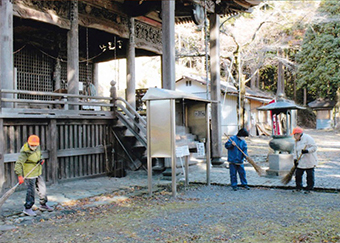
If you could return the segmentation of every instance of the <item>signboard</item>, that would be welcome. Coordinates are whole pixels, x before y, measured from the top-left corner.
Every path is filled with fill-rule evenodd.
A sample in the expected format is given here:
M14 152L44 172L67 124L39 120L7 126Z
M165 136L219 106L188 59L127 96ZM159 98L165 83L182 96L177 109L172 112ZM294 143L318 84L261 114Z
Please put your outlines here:
M201 157L201 156L205 156L205 148L204 143L196 143L197 151L197 155Z
M178 157L181 158L179 157L189 156L190 154L188 146L179 146L181 147L176 147L176 157Z

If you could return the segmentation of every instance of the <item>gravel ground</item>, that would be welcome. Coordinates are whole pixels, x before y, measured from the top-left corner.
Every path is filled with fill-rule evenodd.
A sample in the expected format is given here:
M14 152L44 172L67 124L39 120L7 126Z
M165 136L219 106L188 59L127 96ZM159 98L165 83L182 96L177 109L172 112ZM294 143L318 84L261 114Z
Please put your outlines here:
M260 188L244 189L234 192L229 187L221 186L192 185L188 188L181 188L176 198L172 198L170 190L166 188L159 191L150 198L141 192L129 191L114 195L108 194L104 196L113 200L108 204L89 205L89 201L80 201L63 209L53 217L45 218L37 218L33 220L22 222L21 226L0 236L0 242L340 242L339 215L340 202L338 193L332 193L314 192L310 194L295 193L290 190L284 190ZM91 201L103 201L101 197Z
M11 225L11 230L0 232L0 242L121 242L255 242L340 242L340 203L339 192L329 193L320 191L309 194L295 193L291 190L273 189L261 187L253 187L249 190L232 191L229 186L194 184L185 189L180 183L176 199L172 197L171 188L162 186L155 192L151 198L147 196L147 187L126 187L122 190L115 192L73 201L63 205L58 205L54 213L43 213L34 218L17 216L11 217L6 220L6 224ZM326 166L330 163L340 163L340 134L336 131L305 130L314 137L318 146L320 164ZM260 138L254 137L248 140L250 153L253 157L267 155L269 138ZM338 175L339 171L333 173Z

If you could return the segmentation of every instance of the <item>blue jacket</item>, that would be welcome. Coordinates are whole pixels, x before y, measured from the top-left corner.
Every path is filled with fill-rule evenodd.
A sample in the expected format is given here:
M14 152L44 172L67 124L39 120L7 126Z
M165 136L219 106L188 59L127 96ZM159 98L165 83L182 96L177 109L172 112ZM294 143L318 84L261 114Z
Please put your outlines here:
M235 135L231 137L230 138L225 144L225 148L228 149L228 162L238 164L242 164L245 158L245 157L241 151L235 146L233 146L231 140L233 140L240 149L248 156L247 151L247 144L246 142Z

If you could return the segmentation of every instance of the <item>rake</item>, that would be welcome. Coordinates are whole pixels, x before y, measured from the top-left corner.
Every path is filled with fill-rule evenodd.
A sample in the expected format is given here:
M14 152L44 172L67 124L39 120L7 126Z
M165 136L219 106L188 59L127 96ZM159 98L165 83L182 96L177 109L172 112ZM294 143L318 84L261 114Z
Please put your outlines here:
M248 156L235 144L236 148L244 155L248 162L252 165L259 176L261 176L265 175L265 171L258 165L255 163L253 159L252 159ZM229 140L233 142L233 141L228 135L224 134L227 138Z
M17 184L5 193L0 199L0 210L6 200L14 193L16 189L19 185L19 183L17 183ZM37 164L32 170L28 172L24 178L25 180L40 164L41 163L37 163Z

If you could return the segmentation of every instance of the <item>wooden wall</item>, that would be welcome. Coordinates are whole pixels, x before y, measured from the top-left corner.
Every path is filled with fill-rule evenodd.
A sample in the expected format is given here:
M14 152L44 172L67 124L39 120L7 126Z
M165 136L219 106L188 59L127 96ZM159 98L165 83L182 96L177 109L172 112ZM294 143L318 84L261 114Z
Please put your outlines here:
M39 119L29 119L25 118L21 119L3 119L4 143L3 141L4 153L4 172L5 182L2 188L9 188L17 183L17 177L14 172L14 166L22 145L26 142L29 135L34 134L38 135L41 140L41 148L46 162L43 166L43 174L47 184L50 184L66 180L103 175L111 170L113 163L111 160L112 141L112 137L109 132L112 124L111 120L107 119Z

